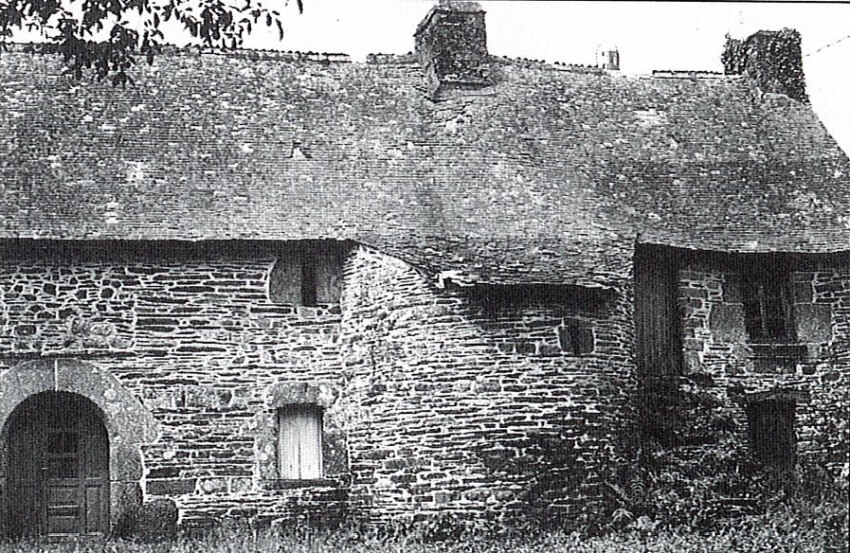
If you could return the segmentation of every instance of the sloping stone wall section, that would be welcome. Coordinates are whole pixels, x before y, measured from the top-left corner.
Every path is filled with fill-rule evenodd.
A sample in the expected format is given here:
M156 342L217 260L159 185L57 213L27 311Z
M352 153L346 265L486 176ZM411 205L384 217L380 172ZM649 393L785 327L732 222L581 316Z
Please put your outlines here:
M567 305L526 305L493 319L481 306L469 302L462 290L437 290L429 277L399 261L366 248L357 249L346 266L342 308L342 348L345 372L349 382L345 401L352 405L346 411L354 414L349 437L353 478L351 504L373 518L413 519L438 512L463 517L492 517L547 514L564 517L593 510L600 498L599 484L614 452L615 436L627 419L623 412L626 397L633 388L631 287L627 280L613 298L590 312ZM579 316L592 327L595 345L593 352L582 357L555 349L562 317ZM511 348L504 347L506 334L513 336Z

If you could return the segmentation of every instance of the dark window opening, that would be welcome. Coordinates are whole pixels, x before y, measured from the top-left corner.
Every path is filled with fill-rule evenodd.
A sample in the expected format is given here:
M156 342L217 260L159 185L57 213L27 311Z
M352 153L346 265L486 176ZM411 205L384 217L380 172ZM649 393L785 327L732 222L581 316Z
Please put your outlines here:
M330 241L317 241L291 243L281 248L279 256L270 273L268 291L270 301L283 304L314 306L339 302L342 285L342 267L345 255L344 248Z
M745 274L741 282L742 301L744 309L745 326L750 340L755 343L783 343L794 342L796 338L793 321L792 300L789 273L780 268L774 267L769 269L765 268Z
M578 356L592 353L594 350L594 337L592 328L589 322L578 319L569 318L565 318L562 324L557 329L559 344L562 351Z
M782 468L793 467L795 460L795 435L794 431L795 405L794 400L784 399L767 399L753 402L749 405L747 413L751 447L754 459L762 465Z
M539 305L567 304L580 309L593 310L611 299L614 295L613 291L608 288L561 284L548 284L533 283L529 284L479 284L466 290L469 297L475 301L494 306L517 307L522 306Z
M314 262L314 257L310 248L301 248L300 254L301 260L301 303L305 306L315 306L317 302L316 268Z

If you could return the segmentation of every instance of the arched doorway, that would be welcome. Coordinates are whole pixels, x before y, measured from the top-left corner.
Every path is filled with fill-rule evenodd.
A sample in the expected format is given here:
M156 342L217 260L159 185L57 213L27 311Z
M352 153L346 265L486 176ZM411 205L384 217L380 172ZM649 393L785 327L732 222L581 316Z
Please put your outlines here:
M8 421L8 449L6 473L8 477L8 531L11 536L103 535L109 529L109 438L99 409L93 402L77 394L65 392L43 392L29 397L16 407Z

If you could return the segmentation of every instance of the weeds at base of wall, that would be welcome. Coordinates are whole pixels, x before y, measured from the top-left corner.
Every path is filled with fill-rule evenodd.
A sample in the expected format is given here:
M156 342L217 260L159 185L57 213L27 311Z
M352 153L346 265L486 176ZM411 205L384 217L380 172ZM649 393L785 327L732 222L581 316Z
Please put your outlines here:
M833 457L802 458L791 468L764 467L754 461L748 444L742 442L743 429L737 427L726 405L710 392L694 385L682 385L674 380L660 380L644 386L636 406L638 427L619 447L622 457L604 480L610 509L605 530L636 530L642 532L670 529L685 529L699 533L718 531L747 517L787 514L792 509L803 519L807 518L806 512L820 505L831 506L831 514L818 517L818 524L831 524L836 529L847 529L848 478L826 469L824 465L834 468L833 458L842 451L826 449ZM839 430L846 432L847 426L846 415L834 418ZM846 447L843 458L846 473Z
M586 537L577 532L550 531L524 536L500 537L487 534L470 533L458 539L429 541L412 532L388 533L386 529L345 526L330 531L299 525L278 529L259 530L245 523L223 524L207 533L193 536L179 535L173 539L156 543L114 540L103 542L84 541L56 543L21 542L0 544L0 553L60 553L70 551L77 553L269 553L317 553L327 551L343 553L523 553L553 552L574 553L633 553L638 552L683 553L847 553L846 502L843 508L834 503L825 504L799 503L778 508L764 515L741 517L721 524L711 531L697 532L685 527L652 530L632 528L597 537ZM823 522L842 517L844 521L836 528Z
M177 539L175 552L203 550L208 553L270 551L303 552L332 551L366 553L426 553L465 552L482 553L560 551L574 553L614 553L648 551L686 553L743 552L846 553L848 529L847 488L822 479L817 485L799 489L798 497L770 504L764 513L719 519L711 528L695 529L691 524L664 528L656 524L633 524L601 536L590 536L585 532L530 527L509 532L488 523L475 523L449 516L435 517L414 523L373 526L348 522L334 529L320 528L303 523L258 530L243 522L234 522L220 526L208 534L188 539ZM180 549L183 543L196 543L196 549Z
M174 539L177 535L178 511L176 504L172 500L164 499L158 499L138 506L126 512L116 524L113 532L117 537L144 542L154 542Z

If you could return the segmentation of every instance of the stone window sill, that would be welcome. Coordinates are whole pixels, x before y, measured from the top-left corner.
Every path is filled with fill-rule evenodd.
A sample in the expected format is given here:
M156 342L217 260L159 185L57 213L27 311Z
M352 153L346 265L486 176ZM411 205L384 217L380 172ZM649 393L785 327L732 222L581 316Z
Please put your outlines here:
M758 373L767 373L774 374L779 373L792 374L798 372L798 365L806 363L808 356L807 343L778 344L750 344L754 371Z
M761 343L759 344L749 344L754 357L763 358L782 358L786 359L791 358L799 360L806 360L808 353L807 343Z
M317 478L313 479L278 479L274 481L274 488L279 489L292 489L314 487L330 487L339 485L340 483L338 479L326 478Z

